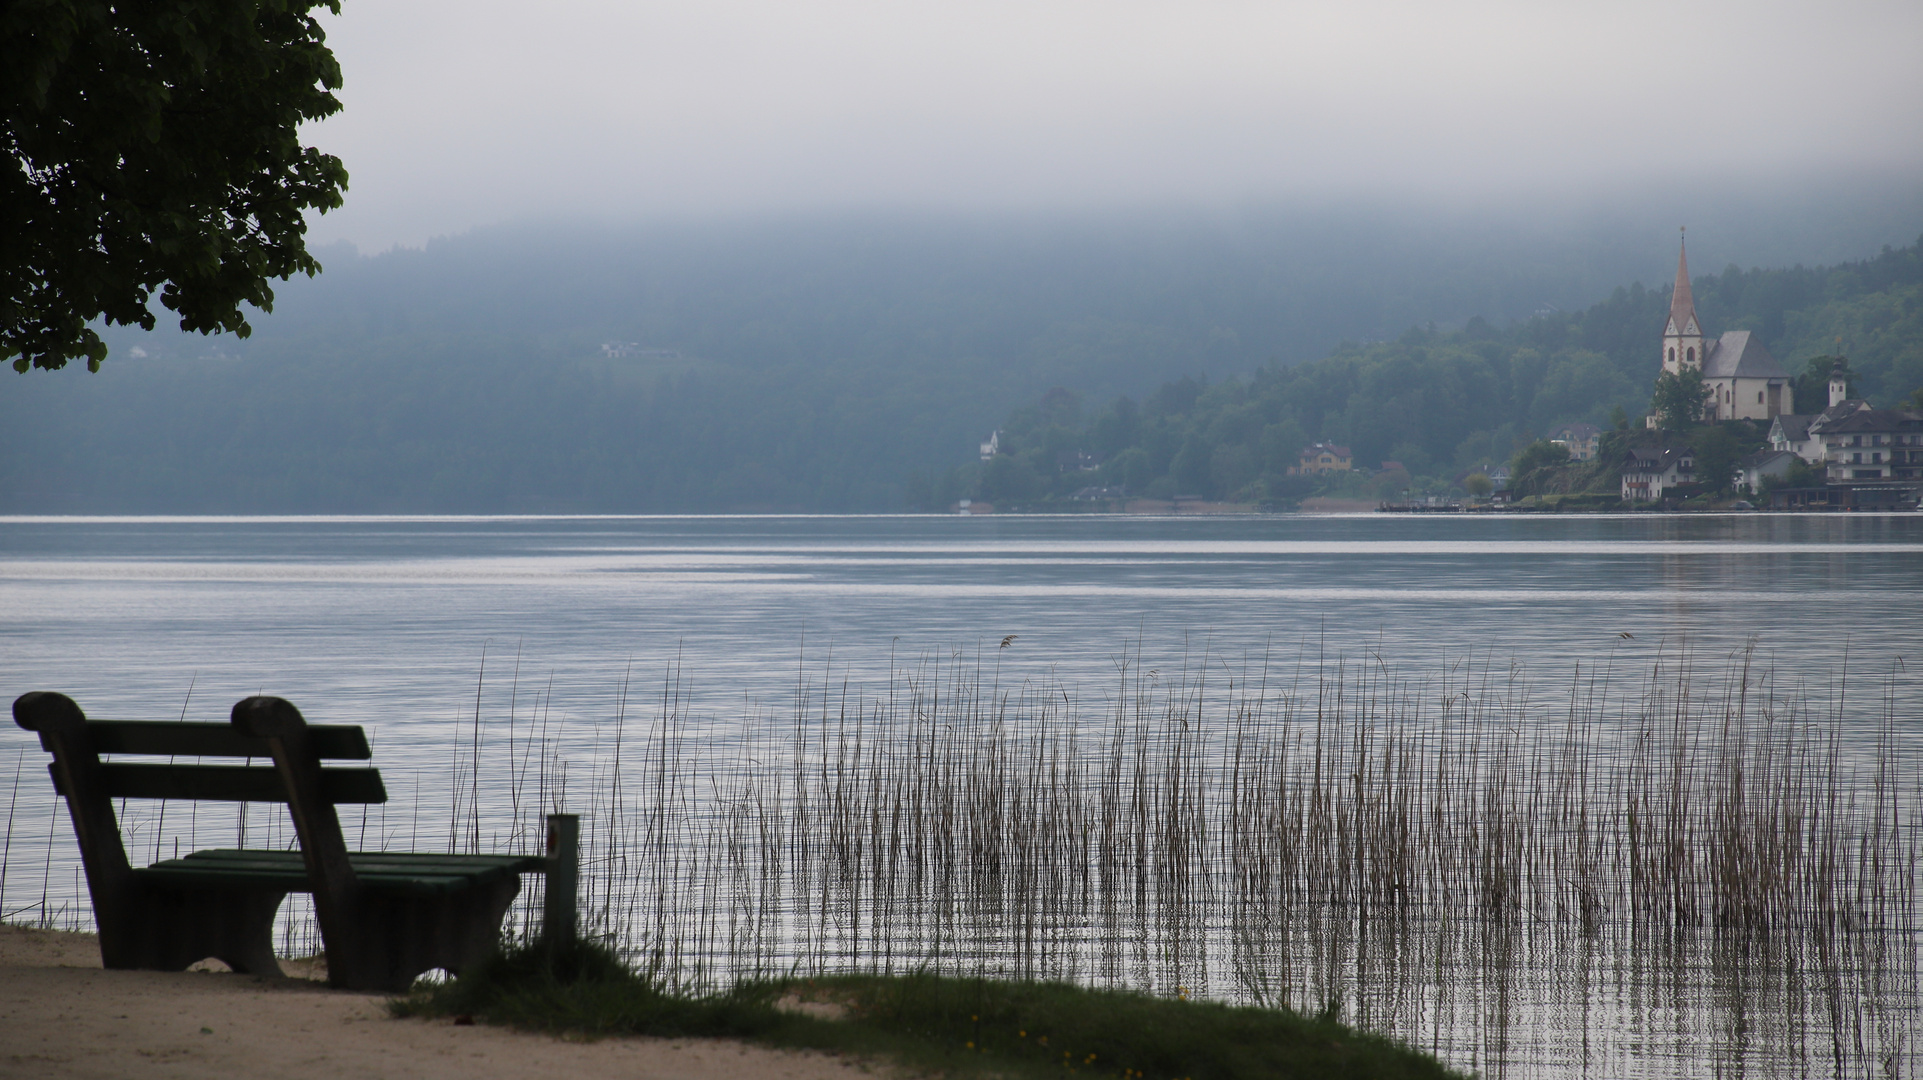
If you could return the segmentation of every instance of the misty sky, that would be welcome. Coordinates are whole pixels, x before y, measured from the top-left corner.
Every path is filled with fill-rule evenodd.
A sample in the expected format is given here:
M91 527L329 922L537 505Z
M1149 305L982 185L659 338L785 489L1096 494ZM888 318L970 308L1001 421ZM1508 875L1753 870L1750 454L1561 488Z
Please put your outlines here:
M1346 197L1484 202L1515 198L1575 202L1670 179L1695 184L1820 183L1823 175L1923 175L1923 4L1916 0L1672 2L1245 3L1220 0L893 0L703 0L685 3L350 0L324 24L345 72L344 114L306 130L309 140L344 159L353 178L345 209L315 221L312 238L379 249L506 219L588 216L610 220L820 208L1049 208Z

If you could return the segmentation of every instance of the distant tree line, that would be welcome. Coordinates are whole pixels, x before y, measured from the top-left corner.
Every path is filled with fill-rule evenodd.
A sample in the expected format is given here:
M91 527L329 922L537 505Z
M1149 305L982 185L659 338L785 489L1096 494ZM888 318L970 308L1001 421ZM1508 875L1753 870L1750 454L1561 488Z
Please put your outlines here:
M1477 317L1458 331L1412 328L1393 341L1342 345L1325 359L1294 365L1271 363L1240 379L1177 378L1140 401L1124 396L1091 410L1061 388L1006 418L995 458L915 481L910 490L920 507L935 510L965 496L999 504L1063 503L1085 495L1179 496L1268 503L1326 491L1376 497L1464 490L1464 481L1502 465L1522 474L1547 466L1543 440L1559 425L1584 421L1615 430L1636 429L1651 406L1667 412L1669 428L1696 428L1704 414L1701 378L1659 380L1659 339L1669 293L1635 285L1581 312L1547 314L1498 328ZM1829 372L1846 357L1852 393L1891 406L1923 387L1923 243L1860 262L1819 269L1729 270L1693 282L1697 309L1712 332L1753 329L1795 375L1794 398L1798 412L1817 412L1827 404ZM1301 450L1318 441L1348 447L1359 471L1321 476L1293 474ZM1713 469L1751 448L1759 435L1718 425L1698 432Z
M1135 234L1095 228L1056 237L1028 228L855 227L830 222L782 229L655 229L594 241L557 232L478 234L373 258L326 249L327 274L277 287L275 310L247 341L108 328L113 353L99 371L9 373L0 395L0 509L9 512L662 512L942 510L962 496L1061 502L1082 487L1283 500L1315 487L1285 472L1305 442L1340 441L1367 467L1398 459L1408 471L1344 483L1396 490L1447 489L1466 468L1497 467L1562 420L1639 415L1653 382L1664 293L1629 287L1585 309L1527 319L1547 296L1603 294L1584 278L1602 249L1555 249L1542 265L1494 248L1441 252L1459 241L1349 222L1341 236L1214 234L1179 223ZM1847 354L1860 392L1880 401L1920 384L1917 251L1908 248L1844 267L1710 274L1697 287L1697 306L1713 329L1752 327L1786 360ZM999 424L1008 454L984 466L974 448ZM1345 255L1362 234L1381 258ZM621 357L601 349L610 340L645 347ZM1491 314L1452 328L1427 328L1478 311Z

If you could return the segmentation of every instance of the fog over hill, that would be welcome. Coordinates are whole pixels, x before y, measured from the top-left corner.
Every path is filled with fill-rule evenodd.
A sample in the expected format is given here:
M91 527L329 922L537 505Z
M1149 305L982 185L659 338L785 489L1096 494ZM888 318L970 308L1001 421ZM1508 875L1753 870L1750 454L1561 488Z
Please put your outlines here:
M1860 182L1848 190L1651 192L1600 210L1392 208L1358 202L1207 212L797 214L615 227L560 221L496 227L366 257L343 245L321 249L322 277L285 283L251 339L108 331L114 353L97 376L79 369L9 378L0 394L0 509L10 512L624 512L901 509L908 476L952 468L1013 408L1058 385L1089 401L1145 392L1181 375L1217 379L1322 357L1342 343L1392 339L1413 326L1458 327L1477 315L1499 326L1548 310L1579 310L1636 281L1659 286L1673 271L1677 224L1688 222L1693 267L1808 265L1864 258L1923 232L1923 196L1913 184Z

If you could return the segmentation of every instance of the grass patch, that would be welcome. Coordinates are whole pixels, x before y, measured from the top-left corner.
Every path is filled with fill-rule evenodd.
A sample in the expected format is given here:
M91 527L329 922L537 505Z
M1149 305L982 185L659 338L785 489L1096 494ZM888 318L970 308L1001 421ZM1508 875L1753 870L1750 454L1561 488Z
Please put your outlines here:
M950 1076L1053 1077L1080 1075L1169 1080L1253 1080L1257 1078L1411 1078L1456 1076L1432 1058L1383 1037L1356 1032L1329 1015L1311 1017L1284 1010L1160 998L1060 984L931 976L853 976L748 984L708 997L673 994L624 967L607 949L584 943L557 954L538 946L511 948L491 963L450 982L422 989L391 1004L400 1016L469 1015L486 1022L554 1033L745 1038L772 1045L888 1059L912 1071ZM794 998L832 1003L846 1010L844 1019L828 1020L776 1006L779 999Z

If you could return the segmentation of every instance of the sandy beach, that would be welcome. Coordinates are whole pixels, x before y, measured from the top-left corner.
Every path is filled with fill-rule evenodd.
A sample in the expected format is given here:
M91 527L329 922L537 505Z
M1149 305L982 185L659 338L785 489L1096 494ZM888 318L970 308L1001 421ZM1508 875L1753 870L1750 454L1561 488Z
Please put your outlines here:
M391 1019L382 996L329 990L311 978L268 979L228 972L103 971L93 936L0 925L0 1077L40 1080L205 1077L466 1080L550 1080L554 1077L676 1077L697 1080L825 1080L872 1074L872 1067L813 1053L780 1051L726 1041L629 1038L576 1041L441 1020Z

